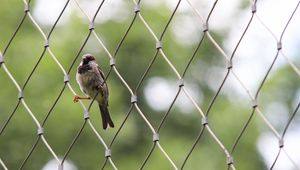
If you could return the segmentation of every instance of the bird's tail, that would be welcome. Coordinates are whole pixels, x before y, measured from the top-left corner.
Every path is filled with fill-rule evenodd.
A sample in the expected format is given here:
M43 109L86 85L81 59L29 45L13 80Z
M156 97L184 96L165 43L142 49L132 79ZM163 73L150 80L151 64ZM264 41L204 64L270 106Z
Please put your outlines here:
M114 124L110 116L107 106L101 106L99 103L99 106L101 113L103 128L104 129L108 128L106 127L108 126L112 128L114 127Z

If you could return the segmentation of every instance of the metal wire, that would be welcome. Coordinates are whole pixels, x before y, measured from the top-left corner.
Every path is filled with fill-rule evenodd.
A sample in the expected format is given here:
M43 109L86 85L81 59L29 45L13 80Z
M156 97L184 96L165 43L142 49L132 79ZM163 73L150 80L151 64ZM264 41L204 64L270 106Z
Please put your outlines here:
M286 54L282 48L282 40L284 35L298 8L300 1L296 4L279 37L272 30L261 18L257 13L257 1L250 0L251 11L251 15L231 53L227 54L218 41L213 35L211 30L208 26L210 23L211 17L219 4L217 0L213 2L209 11L207 17L203 17L199 11L189 0L184 0L188 5L189 10L192 11L203 26L203 33L197 45L190 56L187 55L188 61L185 65L182 74L170 59L172 54L165 50L162 44L171 24L175 19L182 4L182 0L178 0L161 32L157 33L153 30L147 19L145 19L143 8L141 7L142 1L133 0L129 3L134 6L129 24L113 53L109 49L102 36L96 30L95 21L100 11L108 0L102 0L99 4L93 16L89 16L87 10L83 8L79 1L75 0L66 0L64 5L49 32L46 33L43 28L32 15L30 10L30 1L22 0L25 7L24 13L20 21L12 35L9 39L2 53L0 48L0 56L3 62L0 62L0 71L3 70L15 87L19 95L15 105L1 127L0 136L5 133L8 125L13 124L11 120L15 115L16 111L22 107L24 107L28 116L33 122L37 129L37 136L30 149L27 153L18 169L23 169L29 162L30 158L34 153L39 143L46 147L48 151L62 170L65 161L71 153L77 142L82 135L85 128L90 128L100 144L105 149L103 164L98 165L104 170L109 163L113 169L124 169L124 167L118 167L114 160L112 149L122 130L132 112L135 110L142 119L144 124L152 132L152 145L147 152L143 161L138 169L143 169L153 154L154 150L159 150L162 154L170 166L174 169L184 169L191 156L205 132L213 139L216 145L224 155L226 162L224 162L228 169L236 170L236 166L233 161L233 157L238 146L245 133L249 129L249 125L254 119L254 115L258 114L258 118L278 140L280 144L279 149L272 164L269 169L274 169L281 154L285 154L289 161L293 164L295 169L300 169L293 157L284 148L284 142L285 136L291 123L295 118L300 106L300 101L291 114L288 121L285 125L282 133L279 132L266 117L262 111L259 100L259 96L263 89L278 58L282 56L294 73L300 78L300 72L297 66ZM89 116L89 112L93 104L97 94L87 108L82 101L79 101L84 117L81 126L79 126L76 134L61 158L59 156L47 139L44 134L44 127L66 90L69 90L73 95L77 95L72 85L69 81L69 76L74 68L77 61L87 43L93 36L97 41L97 46L103 49L111 63L109 72L105 78L105 83L113 73L120 81L122 85L130 95L131 101L128 105L128 109L122 121L110 142L104 140L100 132L97 131ZM273 38L278 47L276 53L268 67L255 93L251 93L248 86L238 75L233 63L236 53L249 30L256 19ZM245 92L248 96L249 101L252 102L251 111L243 122L239 132L230 149L218 134L216 129L208 122L213 113L210 113L216 102L220 97L225 83L227 83L229 75L233 77ZM181 162L175 161L169 150L161 142L159 134L169 117L180 94L186 97L201 118L202 122L202 127L198 130L198 134L193 143L187 151ZM205 45L204 41L211 43L220 56L224 58L224 62L227 66L226 73L211 100L206 111L203 111L204 106L195 99L188 90L189 84L185 84L186 73L189 72L191 65L199 55L201 49ZM171 103L161 119L159 124L155 127L141 106L138 102L139 97L138 92L150 73L153 69L153 65L157 62L158 57L161 57L164 62L164 66L169 68L179 83L178 88L172 99ZM137 21L140 21L147 32L152 39L154 55L149 62L138 82L134 88L131 87L118 66L115 63L119 54L121 49ZM26 98L31 96L24 96L23 92L28 89L27 85L31 80L32 76L36 74L36 70L44 59L46 54L49 54L51 58L55 63L58 69L65 78L61 88L42 121L38 120L33 108L26 102ZM88 22L86 31L86 35L67 69L62 65L57 54L52 51L50 41L58 24L70 3L74 3L76 7L85 17ZM5 61L7 51L14 45L14 40L22 27L27 27L23 24L26 20L32 24L44 42L42 51L27 77L23 85L19 84L14 75L14 67L7 68ZM7 170L8 168L4 161L5 155L0 155L0 165L3 169Z

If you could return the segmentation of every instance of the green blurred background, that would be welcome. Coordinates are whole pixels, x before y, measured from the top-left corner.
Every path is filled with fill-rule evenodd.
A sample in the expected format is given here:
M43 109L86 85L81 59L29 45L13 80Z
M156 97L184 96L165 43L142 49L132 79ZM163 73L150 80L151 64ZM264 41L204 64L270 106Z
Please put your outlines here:
M281 133L295 107L299 101L299 77L279 55L280 61L271 72L260 93L259 106L276 129ZM231 148L251 112L251 102L243 89L231 74L208 115L209 125L227 149ZM160 131L160 143L179 168L202 128L201 116L182 91ZM206 36L185 76L185 86L197 101L199 106L206 111L226 73L226 61ZM145 115L154 127L158 126L176 94L178 89L176 76L160 54L137 91L138 104ZM186 2L182 2L163 39L163 49L180 74L182 74L202 36L202 25L199 19L187 5ZM156 52L155 41L138 17L117 55L116 62L117 69L132 89L135 89L143 74ZM134 108L112 147L112 158L119 169L133 170L140 167L152 145L152 133L137 111ZM24 98L35 116L42 122L64 85L62 72L47 51L24 90ZM57 155L63 156L83 123L83 110L79 103L73 104L73 95L67 87L44 125L44 136ZM29 19L28 16L5 54L5 64L19 84L23 85L37 62L44 48L44 39ZM50 47L60 63L67 71L87 35L89 22L72 1L50 37ZM36 139L36 125L21 103L0 138L0 157L9 169L17 169L25 158ZM278 152L277 139L271 135L272 145L264 142L259 142L265 134L272 133L256 113L233 153L234 165L239 169L247 170L260 169L267 169L277 154L270 154L267 161L263 148L269 145L274 153ZM134 16L132 1L106 1L96 18L95 30L111 53L114 52ZM116 128L103 131L98 107L94 104L91 109L91 120L108 145L112 140L130 108L130 94L113 70L107 81L110 91L109 106ZM245 59L242 52L238 51L233 61L237 66L235 70L250 87L251 93L255 93L263 77L276 54L276 41L272 40L265 30L260 34L267 37L265 43L272 42L271 48L265 48L262 56L250 53L251 58ZM77 169L84 170L101 168L105 160L103 147L89 126L86 126L66 159ZM224 152L206 130L186 163L185 168L190 170L199 169L214 170L227 168ZM24 3L19 0L1 0L0 11L0 49L2 53L23 15ZM177 3L169 1L148 1L141 1L142 14L157 35L161 34ZM18 102L18 91L1 66L0 71L0 122L1 128ZM38 21L44 32L48 33L66 1L61 2L57 1L50 2L33 0L30 4L33 17ZM41 140L23 169L42 169L53 158ZM233 36L230 25L220 29L215 21L223 13L219 12L211 17L212 26L211 33L229 55L235 47L225 43ZM92 34L80 55L87 53L93 53L106 75L109 71L109 57ZM232 13L237 16L244 16L242 24L237 28L234 41L236 43L250 18L251 14L248 1L238 2ZM173 169L170 164L157 147L143 169ZM101 1L79 1L85 10L89 11L92 17ZM291 125L291 131L296 132L288 139L299 142L299 114L297 114ZM79 57L70 73L70 83L78 95L82 95L75 79L76 68L80 61ZM206 1L196 7L206 16L214 3ZM296 65L300 64L298 47L290 56ZM250 38L246 36L242 42L241 49L246 48ZM262 63L263 67L255 69L254 61ZM294 169L290 162L282 164L289 169ZM216 6L215 11L222 11L222 4ZM299 151L298 155L292 154L294 159L299 162ZM254 26L249 28L249 32L256 31ZM248 67L244 67L239 61L246 62ZM109 163L104 169L113 169ZM236 21L232 17L228 24ZM84 101L87 107L90 102ZM285 144L293 149L294 145L289 145ZM48 15L42 15L52 10ZM242 73L246 69L247 74Z

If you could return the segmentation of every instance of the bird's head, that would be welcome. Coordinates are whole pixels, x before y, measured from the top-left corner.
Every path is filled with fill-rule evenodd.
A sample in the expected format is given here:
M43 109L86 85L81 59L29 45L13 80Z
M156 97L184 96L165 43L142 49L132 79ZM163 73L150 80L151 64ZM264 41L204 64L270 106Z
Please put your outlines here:
M95 61L95 57L93 55L89 54L85 54L84 56L83 54L82 61L82 65L88 64L90 61Z

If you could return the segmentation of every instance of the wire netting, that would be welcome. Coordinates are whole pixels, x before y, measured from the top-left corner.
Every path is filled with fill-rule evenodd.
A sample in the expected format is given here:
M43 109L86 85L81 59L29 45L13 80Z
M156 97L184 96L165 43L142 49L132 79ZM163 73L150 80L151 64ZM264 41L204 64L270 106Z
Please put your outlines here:
M92 2L98 6L89 6L89 1L67 0L58 10L54 22L46 26L37 19L38 11L31 12L37 6L37 2L22 0L14 7L12 3L6 6L18 16L6 18L14 21L14 30L2 37L8 37L6 41L1 38L0 61L1 101L7 101L7 105L1 102L0 165L4 169L33 167L41 155L47 155L47 161L54 159L57 169L67 169L65 163L68 159L72 161L75 153L86 152L82 155L88 158L88 150L98 150L97 163L99 169L128 169L120 160L127 160L121 152L133 153L127 148L120 149L120 143L124 142L128 145L135 140L138 145L131 148L141 148L142 158L136 161L135 169L147 169L148 164L155 164L157 168L167 167L171 169L202 169L213 169L217 167L205 165L201 161L214 162L223 165L224 169L247 169L248 165L239 162L245 149L249 165L258 153L248 152L245 143L252 143L255 148L259 134L270 133L272 142L277 142L277 148L271 149L277 153L268 155L272 161L261 166L270 169L276 168L280 159L284 157L292 169L300 169L299 156L291 153L295 146L289 143L286 137L290 130L291 125L296 126L299 104L299 94L285 92L292 88L298 90L300 82L299 59L299 48L295 50L295 57L291 57L284 47L290 43L285 37L291 24L297 24L297 17L299 1L289 11L285 11L286 17L279 28L272 28L260 12L267 9L260 8L260 1L243 1L242 9L246 11L244 21L239 26L235 19L231 18L232 22L221 21L226 27L222 34L217 34L217 27L214 20L216 15L223 15L222 7L225 3L217 0L201 6L200 2L187 0L172 1L169 9L165 9L160 1L151 14L146 6L151 6L151 2L135 1L116 1L115 3L126 3L125 16L113 16L121 21L114 22L97 20L114 11L117 5L108 6L109 0ZM97 117L98 111L94 101L87 102L81 101L77 104L63 104L72 102L72 95L82 95L75 80L76 69L83 53L95 52L100 65L105 68L106 81L111 88L110 106L114 112L111 117L117 117L114 129L103 131ZM173 90L165 108L150 112L145 89L145 84L152 87L159 81L163 82L167 79ZM185 20L179 17L187 12L196 27L195 40L189 39L181 42L198 41L191 47L176 48L176 42L170 36L175 22L185 25ZM245 49L250 32L256 32L260 36L271 37L272 41L266 41L267 61L264 60L265 51L251 53L257 49ZM293 100L288 109L281 110L279 115L266 114L269 103L274 96L272 89L286 93L278 96L283 100ZM264 69L257 74L255 65L245 72L255 78L255 85L249 84L250 77L243 76L241 67L235 67L242 60L245 53L249 53L250 57L249 61L254 60L263 65ZM228 30L236 27L234 43L224 43L223 38ZM65 24L66 13L72 8L77 9L80 13L68 13L76 16L70 24ZM20 145L24 150L18 154L17 162L12 163L10 159L18 152L16 146L5 148L13 143ZM89 146L83 142L87 135L93 136L95 143ZM197 91L197 81L201 82L202 91L210 91L202 101L200 96L207 93ZM132 136L133 131L141 132L137 136L148 140L147 145ZM164 99L165 91L158 91L152 100ZM76 37L70 44L61 44L60 39ZM86 30L79 30L75 20L81 20ZM135 45L130 45L134 32L139 38ZM275 73L280 67L286 67L285 75ZM104 22L111 24L108 30L101 31ZM287 84L281 83L273 87L271 82L279 79ZM175 142L178 138L189 138L180 145ZM177 56L182 49L187 49L186 56ZM60 145L58 141L67 138L68 145ZM213 155L204 155L210 149L219 154ZM41 88L48 93L35 93L35 89ZM28 44L16 43L18 39L24 39ZM28 29L33 32L34 37L27 37ZM1 27L6 27L7 20L1 20ZM60 84L55 86L51 79L59 80ZM141 46L143 41L148 42L152 46ZM22 136L30 137L31 141L23 141ZM213 69L219 70L218 74L209 73ZM201 160L197 161L198 152L202 154ZM117 27L122 28L120 32L113 31ZM182 30L175 33L183 37ZM20 54L8 52L16 49ZM132 56L130 58L122 58L124 54ZM118 99L119 93L127 97ZM206 58L214 58L215 63L211 62ZM55 67L49 67L46 63L52 63ZM58 131L67 131L72 133L58 133ZM145 62L140 62L139 58L145 58ZM256 138L248 134L257 133ZM69 51L59 50L62 46ZM153 79L154 75L162 79ZM42 113L36 107L42 107ZM240 110L240 105L247 106ZM55 77L51 77L51 73L55 73ZM25 129L31 130L30 135ZM254 28L260 27L260 32ZM44 96L49 93L54 96ZM18 136L21 138L14 138L10 136ZM131 125L136 122L139 126ZM161 108L160 103L155 106ZM228 129L232 125L234 130ZM281 125L276 125L279 120ZM173 136L169 133L178 134ZM192 165L188 166L190 160Z

